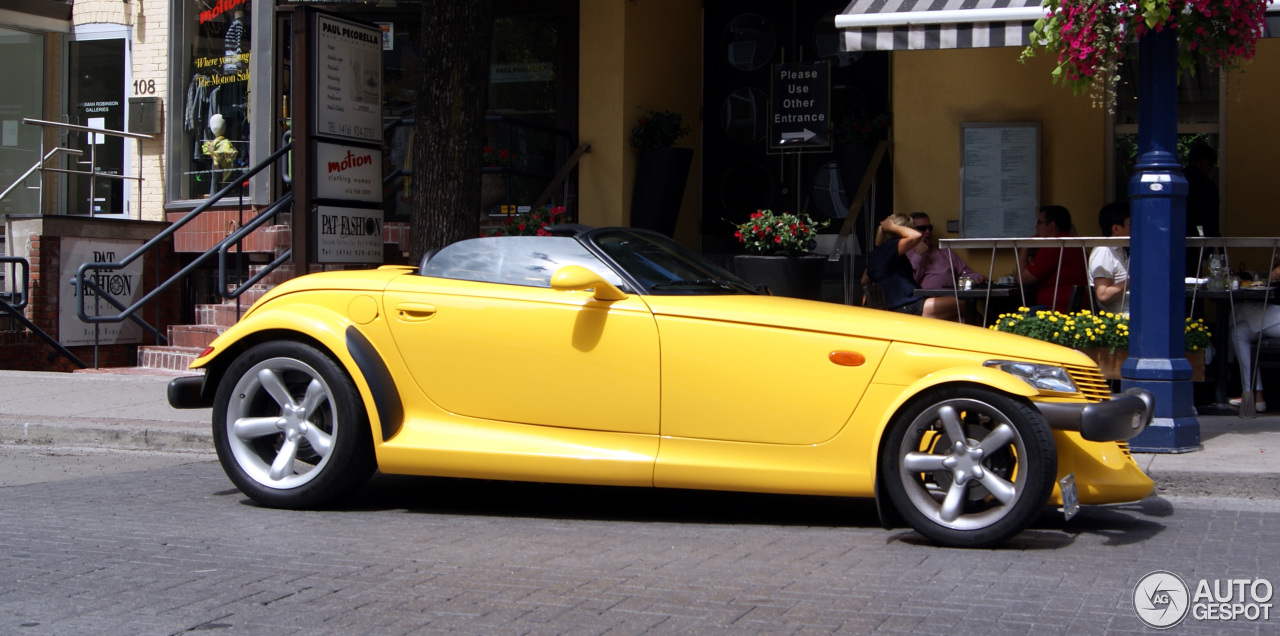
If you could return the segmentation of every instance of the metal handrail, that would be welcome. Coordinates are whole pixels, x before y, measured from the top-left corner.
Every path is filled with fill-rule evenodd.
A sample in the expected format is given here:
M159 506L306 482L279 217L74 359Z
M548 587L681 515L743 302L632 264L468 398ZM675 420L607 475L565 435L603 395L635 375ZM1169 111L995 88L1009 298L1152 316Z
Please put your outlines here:
M226 237L215 246L218 254L218 291L225 298L237 298L253 285L279 266L291 258L292 250L288 249L254 275L233 290L227 291L226 255L231 246L239 244L247 236L270 220L275 218L279 212L293 203L293 195L291 191L275 202L251 221Z
M78 318L85 323L105 323L122 322L144 305L166 290L212 256L219 253L219 249L227 240L220 241L218 245L208 250L166 281L114 316L90 316L86 314L83 290L89 285L97 286L87 277L88 271L113 270L125 267L169 238L182 227L230 193L241 187L245 181L270 166L292 149L294 145L290 143L283 146L256 166L242 172L231 182L198 206L119 261L110 263L84 263L79 266L74 279ZM292 203L292 192L280 200Z
M47 172L62 174L89 176L89 217L93 217L93 204L95 200L96 178L144 181L142 176L113 175L98 172L96 166L96 144L90 144L89 170L85 171L40 167L41 179L40 194L37 209L43 211L43 174ZM22 123L27 125L104 135L139 140L150 140L154 138L150 135L103 128L96 128L74 124L27 118L23 118ZM139 188L138 197L139 218L141 218L142 198L141 188ZM40 138L40 154L44 157L44 134ZM139 167L141 165L142 151L139 145L138 150Z
M15 189L35 172L41 168L48 160L59 154L82 155L83 151L76 149L56 147L51 150L40 160L35 163L7 188L2 192L0 192L0 200L3 200L11 191Z
M29 263L26 258L0 256L0 263L21 265L24 272L22 283L23 290L20 303L12 303L6 298L0 298L0 308L12 318L16 320L63 356L80 368L87 368L86 364L55 339L41 329L23 314L22 309L26 306L29 293Z
M21 310L27 306L29 295L29 275L30 267L27 258L18 257L0 256L0 263L10 264L9 277L13 284L17 285L17 280L11 279L20 279L22 284L21 294L12 290L0 293L0 298L7 304L15 309ZM20 265L23 272L22 277L17 277L13 265ZM11 300L16 296L19 300L15 302Z

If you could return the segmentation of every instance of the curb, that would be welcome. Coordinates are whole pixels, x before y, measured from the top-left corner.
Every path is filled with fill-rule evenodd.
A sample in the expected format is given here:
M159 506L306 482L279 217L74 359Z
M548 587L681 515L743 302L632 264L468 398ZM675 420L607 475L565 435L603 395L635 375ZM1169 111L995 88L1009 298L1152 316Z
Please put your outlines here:
M1154 494L1187 497L1216 497L1258 500L1280 500L1280 475L1272 473L1249 473L1158 471L1149 475L1157 485Z
M15 422L0 422L0 444L12 445L87 447L178 452L192 452L209 453L214 451L211 431L205 428L158 425L152 422L144 425L96 422L88 424L76 424L65 422L45 422L30 420Z

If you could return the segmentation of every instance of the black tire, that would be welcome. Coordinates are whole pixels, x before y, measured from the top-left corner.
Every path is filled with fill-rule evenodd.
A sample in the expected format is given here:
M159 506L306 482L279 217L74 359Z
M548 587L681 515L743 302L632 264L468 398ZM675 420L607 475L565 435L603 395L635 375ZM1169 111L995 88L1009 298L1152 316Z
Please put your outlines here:
M978 548L999 544L1028 527L1046 505L1056 479L1056 449L1050 428L1040 412L1028 402L979 386L957 385L932 389L913 401L893 421L880 455L881 478L891 502L911 527L934 542L951 547ZM963 448L958 448L953 440L963 435Z
M352 492L367 481L376 466L368 417L358 391L344 369L329 356L308 345L288 340L258 344L236 358L221 380L213 406L213 436L217 453L227 475L242 492L266 507L301 509L318 507Z

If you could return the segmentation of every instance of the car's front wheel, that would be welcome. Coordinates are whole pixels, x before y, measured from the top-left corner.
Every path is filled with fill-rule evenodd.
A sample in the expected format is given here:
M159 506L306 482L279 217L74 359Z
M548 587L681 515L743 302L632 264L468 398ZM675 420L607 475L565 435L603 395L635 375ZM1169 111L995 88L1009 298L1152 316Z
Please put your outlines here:
M1056 452L1051 430L1041 414L1030 404L986 388L971 386L938 387L916 400L895 419L882 450L883 486L896 509L917 532L940 544L957 547L986 547L1003 541L1026 528L1042 510L1051 494L1056 474Z
M369 423L360 395L346 372L331 357L304 343L277 341L257 345L240 355L229 367L219 386L213 409L213 435L217 454L226 473L242 492L265 506L285 508L309 508L324 504L355 490L367 480L375 467Z

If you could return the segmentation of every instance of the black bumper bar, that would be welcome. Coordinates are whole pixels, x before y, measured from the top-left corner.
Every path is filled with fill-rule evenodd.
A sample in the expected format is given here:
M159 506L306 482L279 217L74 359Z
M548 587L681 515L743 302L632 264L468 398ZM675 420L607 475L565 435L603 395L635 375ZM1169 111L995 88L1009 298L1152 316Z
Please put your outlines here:
M1151 422L1154 410L1154 397L1145 389L1133 388L1122 394L1113 395L1111 400L1097 403L1066 403L1034 402L1053 429L1078 431L1084 439L1092 441L1118 441L1130 439L1143 431Z
M173 379L168 385L167 394L168 403L174 408L183 409L208 408L213 406L213 400L211 395L207 396L204 394L203 387L205 375L198 376L185 376Z

